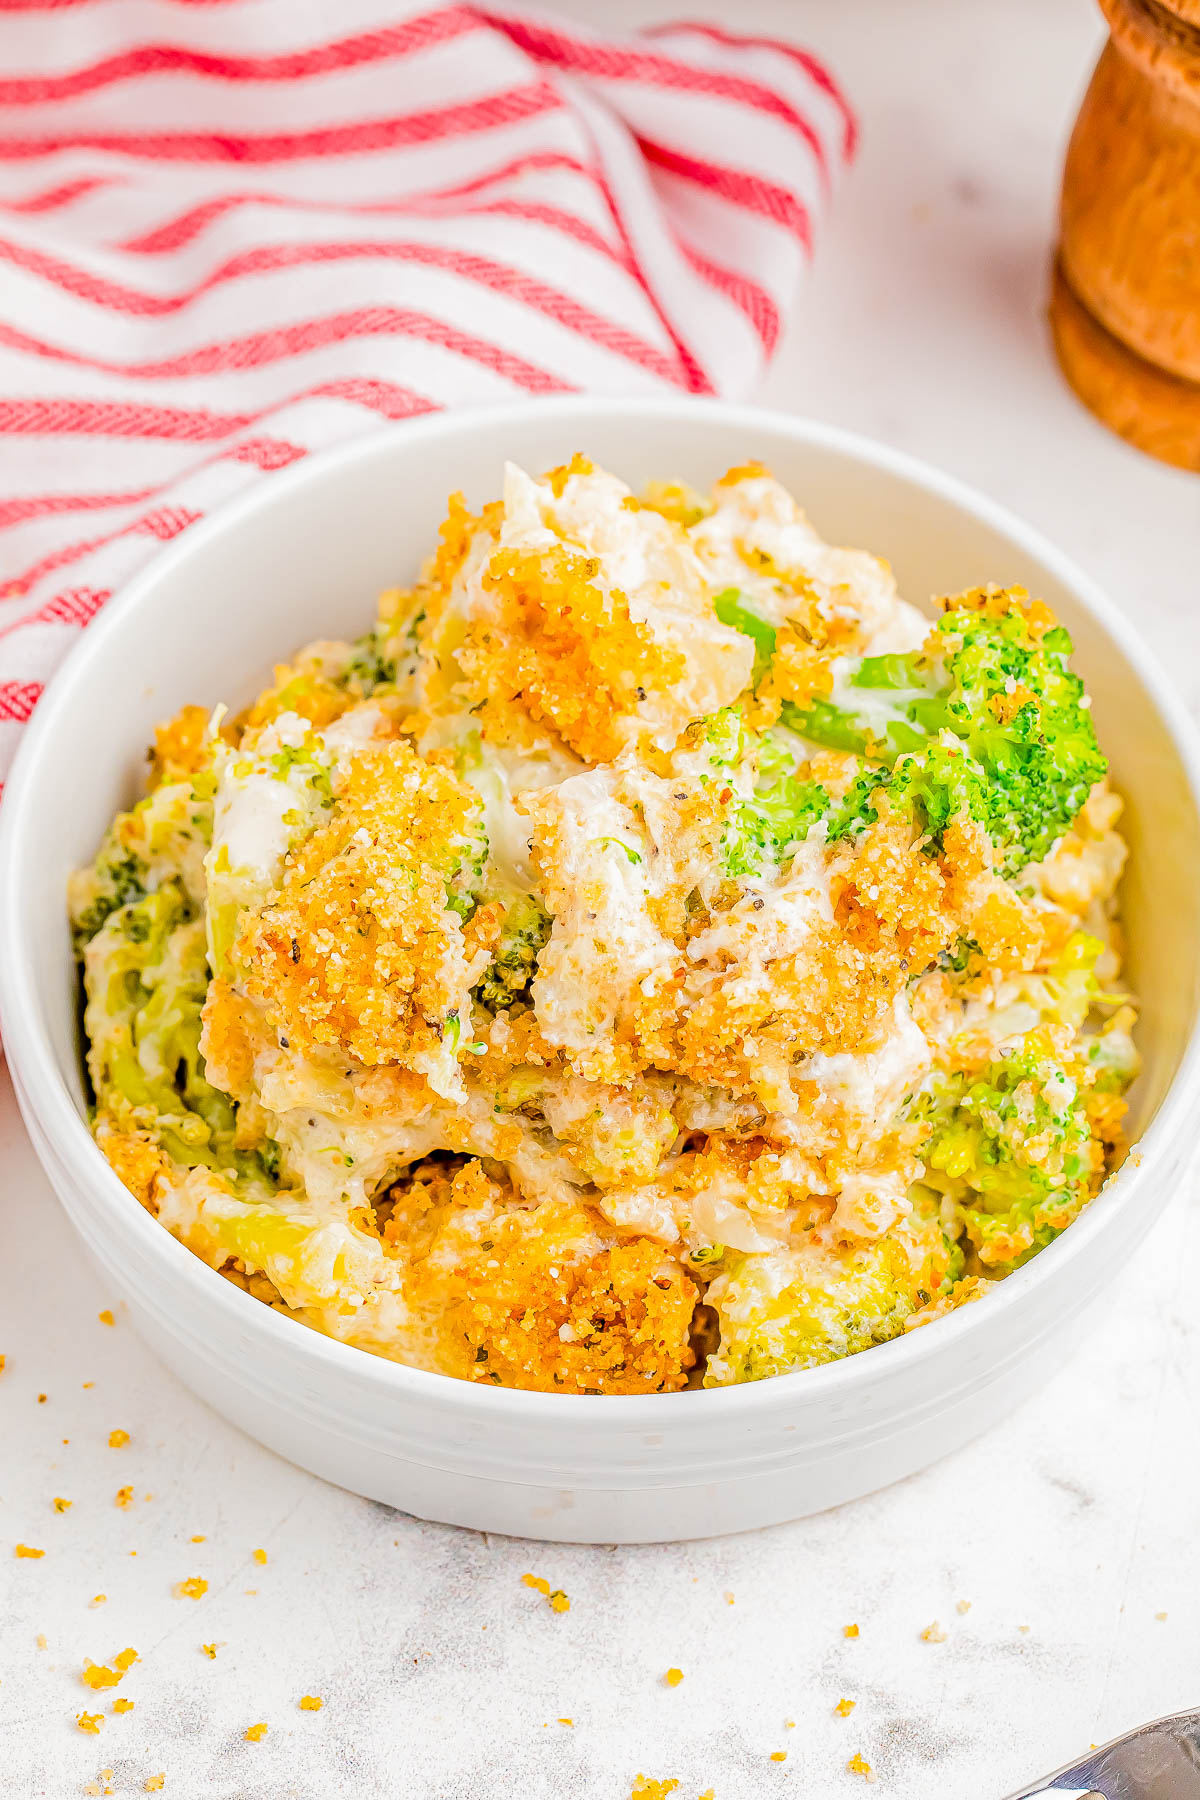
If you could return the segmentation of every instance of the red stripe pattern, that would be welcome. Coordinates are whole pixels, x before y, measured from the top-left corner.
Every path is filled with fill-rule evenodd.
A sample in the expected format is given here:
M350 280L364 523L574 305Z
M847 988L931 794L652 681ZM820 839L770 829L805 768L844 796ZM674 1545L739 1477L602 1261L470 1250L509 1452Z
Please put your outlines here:
M692 22L622 40L500 6L349 0L327 9L245 0L145 0L136 8L84 5L78 0L4 0L0 7L0 780L45 684L82 629L148 556L247 485L355 433L455 405L570 391L739 393L757 381L784 325L836 172L854 151L856 121L833 77L809 50Z

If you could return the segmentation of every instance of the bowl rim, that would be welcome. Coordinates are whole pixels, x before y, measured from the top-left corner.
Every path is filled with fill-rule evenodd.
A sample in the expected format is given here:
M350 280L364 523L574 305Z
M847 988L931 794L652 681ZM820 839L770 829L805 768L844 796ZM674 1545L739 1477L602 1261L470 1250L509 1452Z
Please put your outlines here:
M1101 624L1143 683L1172 742L1200 815L1200 734L1155 656L1098 584L1035 528L970 485L907 452L822 421L717 400L569 395L442 412L365 433L306 458L227 501L148 562L107 604L63 661L24 732L0 808L0 915L9 937L0 964L0 1009L11 1072L39 1159L46 1166L39 1139L52 1144L69 1181L120 1213L116 1237L127 1233L163 1270L164 1282L182 1282L199 1304L241 1331L256 1332L313 1370L372 1384L381 1394L429 1400L465 1420L568 1426L585 1413L593 1430L715 1424L729 1413L757 1416L850 1395L865 1381L914 1369L972 1335L980 1321L976 1306L965 1307L861 1354L752 1383L663 1394L596 1396L548 1393L480 1384L399 1363L296 1324L230 1283L171 1235L128 1191L105 1159L76 1108L52 1047L21 931L20 889L27 844L35 842L42 754L70 714L73 693L89 679L91 661L109 637L190 558L286 496L389 451L401 440L418 450L423 441L485 431L493 436L540 419L579 417L582 432L591 418L710 422L829 450L916 484L1003 535L1046 565ZM987 1319L1013 1308L1027 1291L1059 1276L1132 1198L1200 1095L1200 1022L1197 1018L1158 1111L1124 1163L1070 1228L987 1296Z

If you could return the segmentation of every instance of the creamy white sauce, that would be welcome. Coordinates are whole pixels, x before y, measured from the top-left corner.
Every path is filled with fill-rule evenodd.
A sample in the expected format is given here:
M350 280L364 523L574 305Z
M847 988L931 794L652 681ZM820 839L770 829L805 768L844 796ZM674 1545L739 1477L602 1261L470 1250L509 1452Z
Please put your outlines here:
M885 1128L905 1098L919 1087L931 1067L932 1054L930 1045L912 1017L906 995L897 996L893 1010L893 1028L879 1049L864 1053L812 1054L797 1068L801 1077L817 1082L823 1092L860 1120L877 1123L880 1129Z

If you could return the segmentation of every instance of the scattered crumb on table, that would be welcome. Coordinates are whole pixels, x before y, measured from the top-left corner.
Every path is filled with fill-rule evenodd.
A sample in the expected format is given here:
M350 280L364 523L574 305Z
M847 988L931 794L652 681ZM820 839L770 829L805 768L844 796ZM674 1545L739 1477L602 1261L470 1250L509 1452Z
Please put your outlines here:
M524 1585L542 1594L553 1611L560 1613L570 1610L570 1600L562 1589L551 1589L549 1583L545 1578L526 1573L521 1578Z

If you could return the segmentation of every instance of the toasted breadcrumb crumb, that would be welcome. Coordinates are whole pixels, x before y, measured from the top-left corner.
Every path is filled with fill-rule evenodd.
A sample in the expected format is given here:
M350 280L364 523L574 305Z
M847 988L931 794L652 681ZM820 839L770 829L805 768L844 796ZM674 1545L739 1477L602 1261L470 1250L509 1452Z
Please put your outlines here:
M877 1779L871 1766L860 1753L856 1752L854 1756L850 1758L846 1766L849 1772L863 1776L868 1783L874 1783Z
M248 1727L244 1735L246 1740L254 1742L261 1742L268 1732L268 1725L264 1722L259 1722Z
M83 1710L76 1718L76 1723L79 1730L86 1733L95 1734L100 1731L105 1721L101 1713L90 1714Z
M165 1785L165 1773L158 1773L147 1778L144 1784L144 1792L161 1792Z
M0 1373L2 1375L6 1367L6 1358L4 1355L0 1355Z
M53 1507L55 1511L60 1514L65 1513L72 1505L73 1501L60 1497L53 1498Z
M113 1503L118 1507L124 1509L130 1507L133 1503L133 1488L131 1484L118 1489Z
M934 1619L920 1634L921 1641L932 1643L941 1643L946 1641L947 1633L938 1621Z
M856 1701L844 1697L839 1700L834 1709L836 1715L844 1718L849 1716L856 1706Z
M104 1309L99 1312L98 1317L99 1322L107 1326L115 1326L115 1320L113 1312L109 1309Z
M45 1393L38 1393L37 1400L39 1404L47 1403L48 1395Z
M844 1637L850 1639L858 1638L860 1635L860 1626L856 1623L844 1625L843 1632Z
M562 1589L551 1590L547 1579L527 1573L522 1576L523 1584L545 1596L551 1609L560 1613L568 1611L570 1607L569 1598Z
M208 1591L208 1584L206 1580L200 1577L189 1577L176 1584L175 1593L180 1597L186 1597L197 1601Z
M266 1550L262 1548L256 1548L253 1552L253 1558L255 1562L261 1565L265 1565L269 1559Z
M96 1664L87 1658L81 1677L83 1684L94 1690L113 1687L119 1684L130 1667L140 1659L137 1652L130 1646L114 1656L112 1667Z
M44 1550L17 1542L14 1553L17 1559L41 1559L45 1554Z
M201 1648L204 1654L211 1659L216 1659L218 1645L215 1642L210 1644L202 1644Z
M112 1703L111 1709L114 1714L124 1714L134 1709L135 1702L125 1697L117 1697Z
M299 1709L313 1712L321 1710L324 1704L323 1699L315 1695L303 1695L299 1702Z
M676 1687L683 1681L683 1673L678 1667L672 1667L667 1670L663 1679L668 1687Z
M125 1429L117 1428L110 1432L108 1440L109 1447L115 1449L123 1447L130 1442L130 1434Z

